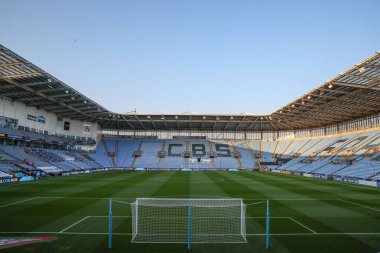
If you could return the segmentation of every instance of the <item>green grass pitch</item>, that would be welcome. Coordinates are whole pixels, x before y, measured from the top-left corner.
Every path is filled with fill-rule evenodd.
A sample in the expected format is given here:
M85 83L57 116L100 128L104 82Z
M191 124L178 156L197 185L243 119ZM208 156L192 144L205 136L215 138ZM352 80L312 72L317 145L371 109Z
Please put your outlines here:
M265 252L265 204L261 202L267 199L271 200L271 248L269 252L315 252L332 253L345 252L375 253L380 252L380 190L375 188L269 173L195 172L159 171L146 172L112 171L95 174L51 178L35 182L0 186L0 236L57 236L57 241L4 249L2 252L137 252L141 253L156 252L187 252L187 244L131 244L131 217L130 205L117 202L113 204L114 225L113 249L108 251L107 244L108 240L107 233L108 197L124 202L131 202L137 197L210 198L243 198L246 204L250 204L247 209L247 232L248 244L194 244L191 252Z

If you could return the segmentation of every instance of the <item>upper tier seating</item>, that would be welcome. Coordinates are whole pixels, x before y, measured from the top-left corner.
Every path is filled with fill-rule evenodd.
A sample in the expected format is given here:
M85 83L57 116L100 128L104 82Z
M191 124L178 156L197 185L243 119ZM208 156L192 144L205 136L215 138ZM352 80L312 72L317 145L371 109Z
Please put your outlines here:
M24 139L37 140L45 141L48 140L50 144L51 143L62 143L66 142L69 143L73 143L80 140L80 142L85 143L95 143L95 141L91 138L82 137L78 137L74 139L70 138L67 137L69 136L59 135L60 136L55 135L38 133L19 130L17 130L10 128L6 128L0 127L0 132L3 133L14 136L17 136Z

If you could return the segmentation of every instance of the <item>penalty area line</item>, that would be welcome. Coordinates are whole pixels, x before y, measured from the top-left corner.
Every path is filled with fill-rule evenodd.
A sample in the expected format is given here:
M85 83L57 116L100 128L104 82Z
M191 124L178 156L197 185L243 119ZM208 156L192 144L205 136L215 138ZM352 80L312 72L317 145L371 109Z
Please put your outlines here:
M33 198L31 198L24 200L16 202L15 202L8 204L0 206L0 208L6 207L22 203L30 201L37 199L39 198L37 197Z
M317 233L318 235L318 233L308 227L300 222L296 220L291 217L288 217L288 218L299 225L303 227L311 232L316 235Z
M360 204L353 202L341 199L339 199L340 201L354 205L355 205L365 208L379 212L380 212L380 209L378 209L371 207Z
M71 225L67 227L59 232L61 235L63 233L74 226L87 219L88 218L90 217L88 216L85 217Z

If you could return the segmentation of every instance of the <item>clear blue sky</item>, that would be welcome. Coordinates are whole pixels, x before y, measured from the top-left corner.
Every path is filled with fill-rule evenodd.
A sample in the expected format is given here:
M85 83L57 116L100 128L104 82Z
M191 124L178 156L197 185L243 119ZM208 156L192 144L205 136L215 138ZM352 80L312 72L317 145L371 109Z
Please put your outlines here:
M148 113L180 113L190 110L203 113L240 113L245 111L260 114L270 113L326 81L337 74L367 57L380 49L380 0L343 1L323 0L306 1L264 0L260 1L184 0L125 0L121 1L39 0L0 0L0 43L14 51L112 111L125 112L135 110Z

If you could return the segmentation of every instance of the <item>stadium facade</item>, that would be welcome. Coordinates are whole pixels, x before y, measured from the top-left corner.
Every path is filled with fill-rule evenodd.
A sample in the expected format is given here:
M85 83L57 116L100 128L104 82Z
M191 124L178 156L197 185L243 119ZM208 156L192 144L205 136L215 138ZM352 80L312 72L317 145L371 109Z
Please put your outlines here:
M380 52L376 53L269 115L236 114L232 115L198 114L159 114L117 113L110 111L0 44L0 177L8 182L17 174L25 175L68 174L107 168L136 169L236 170L241 169L249 170L262 169L294 174L377 185L380 180Z

